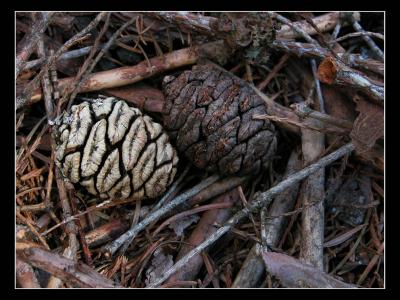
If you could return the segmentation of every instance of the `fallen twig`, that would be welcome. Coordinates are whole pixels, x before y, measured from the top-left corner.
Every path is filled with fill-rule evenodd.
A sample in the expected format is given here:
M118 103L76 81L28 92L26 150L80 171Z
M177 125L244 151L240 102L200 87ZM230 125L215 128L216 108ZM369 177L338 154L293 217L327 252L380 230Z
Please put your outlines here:
M265 267L262 260L258 254L255 246L253 246L247 256L243 264L232 285L232 288L247 288L256 287L262 277L265 273Z
M90 231L85 234L85 239L88 246L92 248L98 246L107 242L117 237L121 234L128 229L128 223L124 222L119 219L115 219L111 221L94 229Z
M68 247L64 249L63 255L69 258L76 259L76 254L78 250L79 246L78 241L76 236L77 232L77 229L75 224L72 222L66 225L66 231L68 235ZM42 82L44 91L45 99L45 105L47 117L50 121L54 115L54 106L51 87L49 77L48 71L44 71L42 77L43 75ZM60 175L58 170L56 170L56 180L59 192L60 198L61 206L63 210L63 214L64 220L73 214L72 213L67 194L64 184L64 182ZM48 287L58 287L61 283L60 279L55 277L51 277L48 284ZM38 52L40 56L45 57L44 47L42 38L39 43ZM53 157L55 152L56 148L54 139L51 140L52 149Z
M217 181L201 191L199 193L192 197L187 201L181 204L172 212L168 212L164 217L170 217L177 213L188 210L193 207L200 204L205 202L211 199L227 192L244 183L248 180L248 177L244 177L230 176L232 177L227 177Z
M62 280L78 287L90 288L108 288L119 287L113 281L101 275L85 264L75 262L75 261L56 254L50 251L48 251L33 243L21 242L16 242L16 248L17 256L24 261L53 275Z
M336 118L321 112L313 110L303 103L297 103L291 105L291 108L293 108L295 112L299 117L304 118L309 117L320 121L340 127L346 129L348 129L350 134L350 131L353 127L353 123L350 121L343 119Z
M41 82L44 95L45 105L46 112L48 119L52 119L54 112L54 104L52 100L52 87L50 82L49 71L44 71L41 80ZM44 46L43 36L41 34L39 37L37 48L37 53L40 58L46 59L45 47Z
M268 213L266 220L266 228L265 233L267 246L276 247L279 242L283 230L287 222L287 217L281 215L291 211L295 203L298 189L298 184L296 184L284 191L275 198ZM232 287L237 288L244 288L255 287L265 272L265 268L261 258L256 251L256 245L254 245L248 255L233 283ZM298 153L296 151L292 151L285 173L284 178L286 178L295 172L301 169L301 160ZM268 217L279 216L281 217L269 218Z
M200 212L209 210L214 209L230 208L232 205L228 203L215 203L213 204L212 204L200 206L185 212L179 213L169 218L162 223L152 234L154 236L157 234L168 225L172 223L172 222L176 222L178 219L186 217Z
M320 82L317 75L317 67L315 59L311 59L311 65L313 76L318 98L318 102L319 110L321 113L325 113L325 106L322 92Z
M194 287L199 283L195 281L174 281L176 282L167 283L161 286L161 288L166 288L183 287Z
M62 54L56 59L56 62L63 61L67 61L67 60L81 57L90 53L90 52L93 48L93 46L87 46L82 48L74 50L69 51ZM24 71L37 67L41 67L46 61L45 59L39 58L39 59L28 61L23 68ZM131 41L135 39L137 37L134 35L128 35L117 39L116 45L119 45L119 43ZM98 46L100 49L104 47L106 45L103 43ZM114 44L111 48L115 47L115 45Z
M327 57L331 54L324 48L315 45L310 43L303 43L291 41L285 41L277 40L272 43L272 46L275 48L289 53L297 55L299 57L309 57L321 59L325 59ZM358 68L366 70L371 71L380 75L384 75L384 64L380 61L367 58L363 58L360 54L354 54L338 53L337 55L344 63L350 67Z
M327 247L332 247L340 244L344 242L353 236L353 235L366 226L365 224L362 224L343 233L328 241L324 242L324 248Z
M112 70L99 72L89 75L87 79L78 92L86 92L99 90L121 86L134 83L168 70L170 70L195 63L199 57L199 53L206 52L217 56L220 55L223 47L220 41L190 48L180 49L168 54L163 55L163 57L156 57L149 59L151 65L150 69L146 60L134 66L118 68ZM66 78L60 80L59 83L60 93L62 93L65 88L73 82L74 78ZM42 99L42 92L37 89L30 99L28 104L34 103Z
M322 201L315 202L324 198L325 171L324 168L321 168L305 180L304 185L304 192L302 193L303 201L302 199L303 206L309 206L302 212L301 237L302 235L300 255L303 260L321 270L323 269L323 252L324 230L324 202ZM305 166L319 158L325 149L325 137L322 133L304 128L302 131L302 150ZM310 203L316 203L313 205L309 207Z
M265 118L273 120L279 123L282 127L291 132L298 134L300 133L301 128L307 128L319 131L341 135L348 135L351 130L347 121L332 117L328 115L317 112L308 108L307 109L296 106L292 106L296 110L292 110L275 102L268 96L255 89L259 96L264 99L267 105L267 109L268 115L254 115L252 119L263 119ZM318 123L313 122L316 120L322 121Z
M269 272L278 278L283 286L294 288L356 288L357 286L345 283L319 270L301 262L294 258L285 254L263 251L262 256Z
M65 248L63 252L63 256L74 261L76 260L76 255L79 248L78 240L76 235L78 231L75 222L68 222L65 227L65 231L68 236L68 247ZM63 215L64 220L69 218L72 214L72 212L64 182L58 169L56 169L56 182L58 187L60 199ZM50 288L55 288L61 286L61 281L59 277L52 276L49 281L47 287ZM55 151L55 147L54 145L53 151Z
M382 50L380 49L379 48L371 38L369 35L363 34L362 37L363 39L368 45L375 54L376 56L382 60L384 59L384 54ZM353 19L353 28L359 32L365 32L357 20Z
M302 213L301 233L302 239L300 246L300 255L301 259L323 271L323 253L324 231L324 202L323 200L325 192L325 169L322 168L311 175L304 181L302 199L303 206L307 206L314 202L315 204L305 209ZM302 149L304 164L307 165L323 155L325 148L325 134L304 128L302 131ZM325 107L316 72L316 65L314 60L312 60L312 69L317 91L317 100L314 100L314 105L320 112L325 113L324 107ZM318 120L313 120L316 125L321 122Z
M16 258L16 267L15 265L16 271L16 280L20 287L23 288L40 288L40 285L37 279L33 269L32 266L18 258Z
M329 42L330 43L336 43L344 40L348 38L354 37L365 36L371 36L384 40L384 36L382 34L373 32L361 31L363 32L356 32L347 34L339 38L337 38Z
M318 68L318 72L319 78L323 83L330 84L334 84L346 86L350 87L363 92L367 95L378 104L383 105L384 95L384 87L376 84L370 79L359 72L346 66L345 64L337 60L332 57L328 57L322 61Z

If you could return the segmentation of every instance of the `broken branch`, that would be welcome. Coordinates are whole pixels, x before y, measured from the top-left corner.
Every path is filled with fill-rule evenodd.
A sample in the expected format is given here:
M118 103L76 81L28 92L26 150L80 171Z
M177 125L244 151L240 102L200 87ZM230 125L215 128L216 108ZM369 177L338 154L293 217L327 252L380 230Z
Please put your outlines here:
M16 242L16 248L17 256L24 261L29 263L36 267L41 269L66 282L68 282L78 287L89 288L108 288L119 287L111 280L98 273L88 266L84 264L75 262L75 261L56 254L50 251L48 251L33 243L21 242Z

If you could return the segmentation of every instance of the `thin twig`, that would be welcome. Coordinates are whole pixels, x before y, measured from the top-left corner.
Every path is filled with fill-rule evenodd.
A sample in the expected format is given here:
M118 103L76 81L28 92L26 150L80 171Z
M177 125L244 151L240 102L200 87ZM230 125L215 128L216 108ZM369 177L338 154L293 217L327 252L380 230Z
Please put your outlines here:
M267 247L267 217L266 219L267 213L267 208L265 207L263 207L260 212L260 227L261 243L262 247L266 249Z
M331 43L336 43L344 40L349 38L363 36L370 36L384 40L384 35L378 33L366 31L362 31L360 32L356 32L347 34L339 38L337 38L331 41L328 42Z
M195 287L198 283L195 281L174 281L176 282L172 282L164 284L161 288L167 288L180 287L178 288L185 287Z
M324 99L323 98L320 82L318 78L317 69L317 67L315 59L311 59L311 63L312 71L314 78L315 85L317 92L319 106L319 110L321 113L325 113Z
M362 37L364 40L369 46L376 56L382 60L384 60L384 55L383 51L379 48L371 38L369 35L362 35ZM357 31L361 32L365 32L364 30L357 20L354 20L353 23L353 28Z
M112 204L110 200L107 200L97 205L90 207L86 210L82 212L70 216L59 223L58 223L52 227L41 233L43 234L40 235L44 236L48 235L51 232L59 227L64 225L70 222L75 220L79 217L94 211L101 209L103 209L120 204L122 204L117 202Z
M45 70L42 74L42 82L44 91L45 99L45 104L46 112L48 120L51 120L54 116L54 106L51 87L49 77L48 70ZM77 231L76 224L72 223L66 225L66 229L68 236L68 247L65 249L63 254L67 257L75 260L78 249L78 242L76 236ZM63 180L58 176L56 176L56 180L59 191L60 198L61 204L63 211L63 217L67 218L72 215L68 197L65 188ZM50 286L57 287L62 283L58 278L52 277L49 281ZM41 39L38 45L38 52L40 56L45 57L44 47L43 43L43 39ZM56 147L53 137L51 141L52 149L52 157L56 156L54 155Z
M350 132L349 125L352 125L340 119L334 118L328 115L316 112L308 108L306 112L300 110L296 110L296 106L294 104L295 110L292 110L273 101L265 95L257 90L258 95L265 100L268 106L267 111L268 115L253 115L253 119L269 119L280 123L282 127L292 132L300 134L300 128L306 128L323 132L331 133L339 135L348 135ZM316 125L313 119L317 119L321 121Z
M77 233L79 237L80 242L82 251L84 255L86 263L92 268L93 264L92 256L85 238L85 235L83 229L82 221L83 220L79 219L75 221L75 225L77 229ZM71 207L73 214L74 212L75 215L78 210L75 199L74 198L71 202Z
M356 285L346 283L325 273L321 270L314 268L308 264L305 264L298 260L288 255L280 253L276 253L264 250L261 254L264 260L266 267L272 275L279 279L280 283L285 287L290 288L357 288Z
M318 112L320 111L313 110L303 103L295 103L290 106L299 117L304 118L310 117L311 118L330 124L346 129L350 131L353 127L353 123L350 121L344 119L340 119L324 113Z
M339 23L343 27L352 24L345 20L342 23L341 16L341 12L331 12L312 18L312 21L316 26L321 33L329 31L336 28ZM302 37L287 25L283 25L277 33L277 39L294 39ZM314 35L318 33L308 22L304 21L298 21L293 23L298 27L302 28L308 35Z
M137 224L138 220L139 222L140 212L141 200L137 200L139 201L136 201L136 206L135 211L131 225L129 229L133 229ZM120 253L125 253L129 246L132 242L133 239L132 239L128 241L121 247Z
M286 53L281 57L279 61L268 75L262 82L257 85L257 87L259 90L263 90L276 75L283 67L290 56L290 54Z
M46 113L49 121L50 120L51 120L54 115L54 105L52 101L52 89L51 85L48 71L45 72L44 71L41 80L44 96ZM37 52L39 57L46 59L46 56L44 44L44 40L42 35L40 35L38 42Z
M77 226L74 222L66 223L65 231L68 236L68 246L64 250L62 255L68 259L70 259L75 262L77 258L76 256L79 248L79 244L76 235L78 232ZM56 181L59 192L63 218L66 219L73 214L70 206L68 194L65 188L64 182L58 169L56 169ZM47 288L58 288L62 282L60 278L53 276L48 281ZM54 141L52 141L53 151L54 153L55 149Z
M38 239L41 243L46 249L50 250L50 248L47 243L46 241L40 234L33 225L30 220L25 217L17 210L16 213L16 217L25 223L29 228L32 232Z
M336 39L340 31L341 27L341 23L339 22L338 22L335 27L333 32L331 36L331 39L334 39L332 40Z
M81 57L90 53L90 52L93 48L93 46L87 46L82 48L74 50L69 51L62 54L58 57L56 61L58 62ZM47 60L41 58L39 59L33 60L26 63L23 69L24 71L37 67L41 67L46 61ZM137 35L128 35L117 39L117 43L110 48L113 48L117 46L123 47L127 45L120 43L127 42L137 39ZM100 50L101 49L106 45L103 43L99 45Z
M211 22L214 22L218 19L211 17L204 16L197 14L186 12L148 12L143 15L154 18L158 20L162 21L179 26L180 29L184 29L211 36L215 35L210 26Z
M325 191L325 169L322 168L308 177L303 184L303 193L301 194L303 205L306 206L319 200L320 202L307 208L302 212L301 219L301 234L302 238L300 246L300 259L323 271L323 253L324 231L324 202L323 202ZM302 131L302 150L304 162L307 165L322 156L325 149L325 136L323 133L303 128ZM324 113L324 102L317 74L316 62L312 58L311 63L315 86L317 90L317 99L314 98L314 106L322 113ZM313 123L317 125L322 121L313 119Z
M41 203L29 205L25 205L20 207L21 206L17 206L17 210L21 212L26 212L31 211L29 212L45 210L47 209L45 202L41 202Z
M322 59L326 58L331 55L325 48L321 47L308 43L303 43L291 41L280 41L276 40L271 44L275 48L296 55L299 57L309 57L318 59ZM337 56L348 66L354 68L360 68L366 70L371 71L380 75L384 75L384 64L380 61L372 59L367 58L363 58L360 54L353 54L339 53Z

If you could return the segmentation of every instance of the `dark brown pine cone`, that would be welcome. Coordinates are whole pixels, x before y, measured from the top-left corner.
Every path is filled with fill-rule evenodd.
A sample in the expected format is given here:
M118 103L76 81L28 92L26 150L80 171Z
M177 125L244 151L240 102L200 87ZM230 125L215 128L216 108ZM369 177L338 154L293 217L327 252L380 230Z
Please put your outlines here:
M114 98L93 100L93 103L86 102L72 106L70 112L64 113L57 127L57 136L56 163L65 178L74 184L78 183L87 189L91 194L100 196L101 198L120 199L130 198L134 200L157 197L164 192L175 176L178 159L175 150L169 142L169 138L160 125L147 116L142 114L137 108L130 107L123 101L119 101Z
M166 101L164 112L164 125L174 139L178 150L185 153L188 158L199 168L223 174L231 174L242 175L257 172L270 161L271 157L275 154L277 143L275 128L269 120L258 120L252 119L253 115L261 115L266 114L265 103L251 88L248 84L225 71L220 70L210 65L194 66L191 71L184 71L179 77L165 76L163 83L163 88Z

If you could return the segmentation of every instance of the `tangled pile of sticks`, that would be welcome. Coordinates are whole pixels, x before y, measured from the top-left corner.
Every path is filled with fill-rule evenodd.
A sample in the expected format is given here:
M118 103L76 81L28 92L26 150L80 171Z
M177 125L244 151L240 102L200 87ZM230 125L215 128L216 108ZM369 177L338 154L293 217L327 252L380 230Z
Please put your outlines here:
M384 287L384 18L383 13L285 13L269 12L255 13L135 12L16 12L16 277L17 287L27 288L94 287L146 287L253 288L302 287L335 288ZM54 125L60 115L74 104L101 96L117 97L144 111L159 123L163 123L164 97L161 80L167 75L178 75L204 60L242 80L265 102L266 114L253 115L254 120L270 120L279 132L277 152L268 168L255 176L223 176L198 169L187 160L180 158L174 182L162 196L151 200L102 200L64 181L55 163Z

